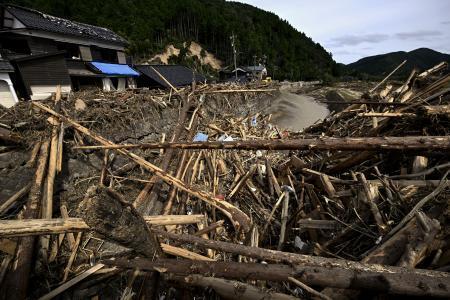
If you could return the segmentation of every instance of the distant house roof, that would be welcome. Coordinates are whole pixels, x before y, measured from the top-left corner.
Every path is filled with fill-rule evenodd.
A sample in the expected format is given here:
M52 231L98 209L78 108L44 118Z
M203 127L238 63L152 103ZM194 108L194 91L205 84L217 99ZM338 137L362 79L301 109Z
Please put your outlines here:
M125 64L116 64L97 62L91 62L87 64L95 71L95 72L111 76L138 76L141 74L129 66Z
M109 29L73 21L49 15L35 10L14 5L7 4L2 6L4 7L27 28L46 31L55 33L71 35L81 37L94 39L115 44L126 46L128 43L126 40Z
M9 62L10 61L0 59L0 72L8 72L6 73L14 72L14 68L12 66Z
M170 87L153 69L153 68L163 76L168 81L175 87L185 86L191 84L193 80L193 70L181 65L137 65L136 69L162 86L169 88ZM197 73L194 73L195 79L198 82L205 81L205 77Z
M246 66L241 68L245 69L248 72L254 72L252 71L258 72L262 72L265 68L266 70L266 67L262 65L257 65L259 66Z
M240 67L237 68L231 71L231 73L239 72L244 73L248 72L242 68L238 68Z

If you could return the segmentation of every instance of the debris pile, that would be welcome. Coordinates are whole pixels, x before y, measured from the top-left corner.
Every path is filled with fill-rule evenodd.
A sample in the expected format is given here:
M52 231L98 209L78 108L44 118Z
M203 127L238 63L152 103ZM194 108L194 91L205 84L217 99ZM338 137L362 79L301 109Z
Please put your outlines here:
M1 281L5 295L51 298L63 295L74 299L91 297L165 299L222 297L228 299L360 298L384 294L437 297L450 297L450 277L448 273L449 187L447 176L450 169L449 104L449 75L442 75L443 66L420 73L413 72L406 82L397 87L383 83L374 87L361 98L347 104L347 108L298 133L275 126L264 110L278 94L277 86L205 85L169 91L141 90L116 93L89 92L72 95L65 99L57 92L53 100L20 104L11 110L1 110L2 120L1 178L3 186L0 201Z

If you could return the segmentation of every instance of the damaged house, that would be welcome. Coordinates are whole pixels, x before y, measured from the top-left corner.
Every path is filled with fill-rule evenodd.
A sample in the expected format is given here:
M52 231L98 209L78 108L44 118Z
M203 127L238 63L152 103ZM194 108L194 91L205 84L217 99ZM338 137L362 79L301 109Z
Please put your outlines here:
M19 96L28 99L42 99L47 97L55 91L57 85L61 85L63 93L83 88L87 86L96 86L106 90L123 89L128 86L134 87L134 78L140 74L126 64L125 47L129 44L125 39L108 29L72 21L48 15L38 11L18 6L5 4L0 7L0 49L2 57L8 59L14 68L14 75L12 81Z

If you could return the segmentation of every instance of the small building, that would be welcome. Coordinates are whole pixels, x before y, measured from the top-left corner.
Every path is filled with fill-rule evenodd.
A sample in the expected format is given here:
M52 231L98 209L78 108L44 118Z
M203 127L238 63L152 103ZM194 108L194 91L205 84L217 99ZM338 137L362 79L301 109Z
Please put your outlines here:
M137 72L116 74L108 74L92 65L94 63L105 63L123 70L126 65L125 47L129 44L126 40L109 29L59 18L35 10L14 5L4 4L0 6L0 54L10 60L15 69L16 75L13 83L20 96L24 98L39 99L45 98L55 91L57 85L61 85L63 93L89 86L103 87L105 90L120 89L129 85L133 86L133 80Z
M267 76L267 70L265 66L263 65L258 65L254 66L247 66L243 67L244 71L245 69L247 73L250 78L250 79L259 81L265 79Z
M5 106L3 107L9 108L15 105L18 101L18 99L11 80L10 74L14 72L14 69L11 64L7 61L0 58L0 105Z
M226 82L237 82L244 83L255 80L258 81L265 79L267 76L267 70L265 66L261 65L255 66L242 66L232 70L230 68L226 68L222 69L219 73L220 80Z
M191 85L193 81L198 82L205 82L206 80L204 76L184 66L178 65L136 65L135 68L142 74L137 80L137 87L158 88L170 88L170 85L161 77L163 77L175 87L180 87L184 86Z

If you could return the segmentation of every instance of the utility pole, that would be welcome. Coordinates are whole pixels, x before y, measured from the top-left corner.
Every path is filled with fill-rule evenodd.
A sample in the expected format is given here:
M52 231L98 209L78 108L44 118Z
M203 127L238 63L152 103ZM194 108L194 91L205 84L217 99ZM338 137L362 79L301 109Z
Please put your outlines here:
M254 55L254 57L253 55L254 61L252 69L252 78L253 76L252 80L255 80L256 78L256 73L255 75L256 70L255 70L257 63L257 55Z
M231 43L233 50L234 63L235 73L235 77L236 81L238 80L237 71L237 60L236 56L237 54L235 46L235 37L234 32L230 37Z

